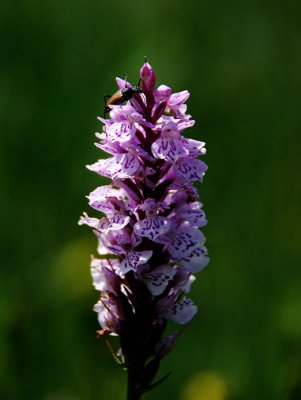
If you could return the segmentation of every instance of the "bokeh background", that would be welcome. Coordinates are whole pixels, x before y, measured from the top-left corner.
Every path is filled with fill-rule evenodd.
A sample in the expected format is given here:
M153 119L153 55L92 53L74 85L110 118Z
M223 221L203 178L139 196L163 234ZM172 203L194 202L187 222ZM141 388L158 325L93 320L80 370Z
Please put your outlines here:
M209 170L200 191L210 224L205 229L212 262L198 277L191 295L200 308L197 317L179 340L175 350L162 362L161 375L173 370L167 382L147 395L145 399L204 400L301 400L301 293L300 232L301 190L300 167L301 124L300 120L301 50L300 3L275 1L171 0L164 1L46 0L24 0L20 2L7 1L1 4L0 21L0 118L1 242L0 297L0 399L5 400L123 400L126 382L125 374L114 362L103 341L96 339L97 320L92 308L98 296L92 287L89 272L90 253L95 253L96 241L89 229L76 226L79 215L88 209L85 195L103 182L98 177L83 167L101 156L94 146L94 132L102 128L95 118L103 112L103 95L116 92L115 76L125 77L136 85L144 55L157 71L158 84L165 83L177 91L188 89L191 93L188 110L198 122L187 134L207 142Z

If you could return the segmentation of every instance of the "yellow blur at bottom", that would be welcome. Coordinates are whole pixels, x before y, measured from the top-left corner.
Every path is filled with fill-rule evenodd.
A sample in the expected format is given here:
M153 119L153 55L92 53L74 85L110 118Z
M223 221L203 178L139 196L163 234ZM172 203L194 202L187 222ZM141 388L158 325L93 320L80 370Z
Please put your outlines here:
M228 394L228 390L227 386L226 381L220 374L213 372L199 372L191 378L183 392L182 399L185 400L226 400Z

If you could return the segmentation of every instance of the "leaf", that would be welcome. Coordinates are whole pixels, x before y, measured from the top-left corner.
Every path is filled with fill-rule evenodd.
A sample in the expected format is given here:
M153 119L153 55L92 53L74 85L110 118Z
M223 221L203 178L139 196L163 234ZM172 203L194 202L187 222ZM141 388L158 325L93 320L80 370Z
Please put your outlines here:
M143 388L144 386L148 386L154 378L157 373L160 366L160 358L156 357L149 361L148 363L145 367L143 373L142 384Z
M125 366L125 365L120 359L117 355L113 348L112 349L111 343L107 340L106 339L106 343L109 349L110 350L113 357L117 363L119 365L124 368Z
M143 394L144 393L145 393L153 389L158 386L162 383L168 378L172 371L170 371L165 375L164 376L164 377L152 384L145 387L141 390Z

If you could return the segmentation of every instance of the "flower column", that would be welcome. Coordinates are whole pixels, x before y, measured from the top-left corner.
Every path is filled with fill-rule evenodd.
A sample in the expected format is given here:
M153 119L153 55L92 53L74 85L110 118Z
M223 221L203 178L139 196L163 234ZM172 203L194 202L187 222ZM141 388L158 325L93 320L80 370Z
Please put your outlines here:
M110 119L99 118L103 124L103 133L95 135L101 141L95 145L112 156L87 167L89 169L111 179L111 185L99 187L88 196L90 206L103 214L101 218L92 218L84 213L78 224L86 224L92 228L98 239L99 258L92 258L91 271L95 288L100 291L100 298L95 307L101 328L99 335L118 335L120 339L120 349L115 357L128 370L128 400L136 400L163 380L152 384L159 367L160 361L173 347L178 332L164 337L167 321L172 320L181 325L189 323L197 311L197 307L186 296L195 278L193 274L202 270L208 263L207 251L204 246L205 238L200 229L207 223L197 191L192 184L196 181L202 181L207 165L197 158L205 154L205 143L183 137L182 132L195 124L191 116L186 114L186 101L190 94L186 91L173 94L171 89L164 85L155 88L156 76L151 66L145 62L140 71L142 93L134 93L130 101L122 105L111 105ZM129 83L117 78L117 83L120 89L131 87Z

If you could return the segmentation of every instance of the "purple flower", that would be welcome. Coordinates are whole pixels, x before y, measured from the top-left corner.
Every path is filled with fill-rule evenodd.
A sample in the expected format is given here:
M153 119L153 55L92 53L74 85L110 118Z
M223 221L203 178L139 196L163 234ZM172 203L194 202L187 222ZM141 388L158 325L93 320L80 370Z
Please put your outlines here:
M161 300L157 304L157 309L158 315L162 318L167 318L172 320L179 324L185 324L189 322L197 312L197 308L190 299L188 299L185 297L179 301L176 300L178 296L178 292L173 292L168 296Z
M146 285L153 296L157 296L162 294L165 290L168 285L173 279L176 273L176 269L171 266L166 265L162 265L144 274L143 275L142 280Z
M183 135L184 131L194 125L195 121L188 115L186 102L189 97L189 91L174 93L170 87L163 85L156 88L156 74L146 61L140 71L140 90L134 90L131 98L123 104L110 104L110 119L98 118L103 124L102 132L96 134L98 141L95 145L110 156L99 160L86 168L112 180L111 184L97 188L87 196L90 207L100 214L90 218L85 212L78 223L92 228L98 240L98 253L101 258L91 258L91 272L95 289L100 292L100 299L94 307L101 327L100 334L118 335L120 339L119 361L127 368L129 376L129 390L128 399L138 399L143 392L152 388L152 381L159 367L160 359L172 349L179 332L175 332L169 336L163 336L167 322L171 320L180 325L187 325L197 313L197 307L187 296L196 277L192 274L202 270L209 262L204 236L200 229L208 223L198 193L193 184L198 181L202 181L208 166L199 158L206 153L204 142L188 138ZM120 91L133 87L128 81L116 78Z

